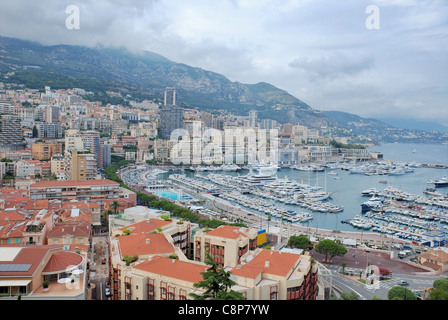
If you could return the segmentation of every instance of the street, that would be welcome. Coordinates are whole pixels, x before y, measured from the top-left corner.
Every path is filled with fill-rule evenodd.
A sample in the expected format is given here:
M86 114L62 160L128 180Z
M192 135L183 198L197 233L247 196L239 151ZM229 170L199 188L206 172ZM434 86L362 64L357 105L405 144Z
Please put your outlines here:
M94 247L92 259L90 266L90 274L89 283L91 287L91 300L108 300L105 294L105 289L108 285L109 280L108 247L108 240L107 236L98 236L93 238L92 244ZM105 258L104 264L102 263Z

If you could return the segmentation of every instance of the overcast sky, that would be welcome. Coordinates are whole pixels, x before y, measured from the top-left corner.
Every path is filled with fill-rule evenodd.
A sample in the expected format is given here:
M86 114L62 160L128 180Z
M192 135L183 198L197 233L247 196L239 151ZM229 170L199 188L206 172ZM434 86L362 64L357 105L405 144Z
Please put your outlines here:
M247 83L267 82L287 91L316 109L345 111L367 117L382 118L386 117L437 121L448 126L448 1L388 0L179 0L152 1L134 0L26 0L0 0L0 35L38 41L44 44L73 44L91 46L124 46L132 50L149 50L160 54L174 61L220 73L232 80ZM79 7L79 29L68 29L65 22L70 15L65 10L70 4ZM378 11L366 11L369 5L375 5ZM377 29L368 29L367 25L375 25Z

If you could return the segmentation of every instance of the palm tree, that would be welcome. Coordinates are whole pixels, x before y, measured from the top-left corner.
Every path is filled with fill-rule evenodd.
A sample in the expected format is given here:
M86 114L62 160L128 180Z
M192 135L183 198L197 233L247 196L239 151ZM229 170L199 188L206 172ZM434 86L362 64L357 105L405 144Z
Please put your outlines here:
M110 205L110 207L114 210L114 214L116 215L118 211L118 210L121 206L117 200L114 200Z
M230 272L227 272L223 269L218 267L217 263L213 259L209 253L207 253L207 258L205 263L211 267L206 270L207 271L202 273L204 279L193 285L196 288L203 288L207 290L201 295L190 293L190 296L194 298L194 300L205 300L209 299L214 300L245 300L245 297L240 293L233 290L227 290L237 283L230 279Z
M267 220L268 222L268 234L269 232L270 222L272 218L271 219L271 215L269 212Z

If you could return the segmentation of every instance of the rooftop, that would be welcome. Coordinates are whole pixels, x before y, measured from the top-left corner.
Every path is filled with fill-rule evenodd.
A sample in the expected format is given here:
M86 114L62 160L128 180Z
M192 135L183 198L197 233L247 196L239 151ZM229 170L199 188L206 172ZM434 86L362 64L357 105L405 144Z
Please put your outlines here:
M166 236L162 233L154 233L150 234L140 234L123 236L119 236L118 239L120 249L121 257L125 255L148 255L168 253L174 253L175 249L173 245L167 240Z
M35 271L48 253L53 250L60 250L61 246L42 245L24 246L4 245L0 247L0 266L3 266L0 270L0 277L23 276L31 276ZM24 268L25 264L29 267Z
M50 181L43 181L37 182L31 185L31 188L55 187L78 186L87 186L110 185L114 185L119 186L119 184L118 183L108 179L101 179L97 180L76 180L54 181L56 180Z
M295 268L298 265L301 255L291 253L274 251L270 250L262 249L258 254L250 256L246 259L249 260L246 264L240 264L235 267L231 271L233 275L251 278L256 278L261 273L265 273L287 277Z
M58 252L54 253L43 270L43 273L47 273L66 272L70 269L74 268L82 263L83 259L81 255L73 252Z
M144 271L162 275L166 277L187 281L192 283L196 283L204 279L201 272L206 272L207 266L200 264L188 261L182 261L174 259L167 258L159 256L154 256L151 260L147 260L140 263L134 266L135 269L139 269Z
M222 225L218 227L206 233L208 234L206 235L220 237L224 238L237 239L241 236L245 238L247 238L247 232L249 229L243 227L239 227L226 225Z
M119 229L118 230L122 231L128 228L131 232L131 234L147 234L158 229L159 227L163 227L172 223L172 221L166 221L162 219L157 219L154 218L150 219L146 219Z

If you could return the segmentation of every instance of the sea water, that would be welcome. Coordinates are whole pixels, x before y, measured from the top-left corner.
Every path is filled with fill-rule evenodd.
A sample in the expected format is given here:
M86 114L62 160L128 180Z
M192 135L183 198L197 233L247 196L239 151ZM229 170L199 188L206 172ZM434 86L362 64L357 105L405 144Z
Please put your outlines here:
M334 230L349 231L360 231L349 224L340 223L342 220L349 219L361 214L361 204L370 198L361 194L362 191L373 187L384 190L388 185L409 193L421 195L426 188L433 187L427 180L438 179L448 174L448 169L427 168L419 167L412 172L397 176L375 175L370 176L358 174L352 174L348 171L337 169L338 176L328 175L328 171L322 172L307 172L290 169L282 169L278 171L278 177L283 179L286 175L290 179L309 184L319 186L324 190L334 193L329 201L335 204L344 206L344 211L336 213L327 213L313 212L314 219L304 223L311 227ZM448 164L448 145L414 144L382 144L384 145L370 147L369 151L383 152L384 160L390 161L411 162L433 164ZM436 189L443 194L448 194L448 187Z
M361 213L361 204L370 198L362 195L361 191L374 187L384 190L388 185L412 194L423 195L423 191L429 187L434 187L426 180L438 179L448 174L448 169L428 168L414 168L414 172L399 176L377 175L370 176L358 174L352 174L348 171L340 169L331 169L337 172L338 176L328 175L329 170L322 172L299 171L291 168L283 168L277 171L277 177L281 179L286 177L297 182L321 187L323 191L333 192L332 198L328 201L334 204L343 206L344 210L336 213L318 212L313 212L299 206L286 204L278 202L277 206L300 212L311 212L314 219L300 224L314 228L347 231L360 231L349 224L344 223L340 221L353 218ZM448 165L448 145L416 144L384 144L382 145L369 147L369 151L383 152L384 161L393 161ZM239 175L248 175L247 169L237 172L217 172L222 174ZM448 194L448 187L436 189L443 194ZM172 173L164 174L162 178L166 178ZM192 172L185 171L189 176L193 176ZM387 181L387 183L380 183L380 181Z

